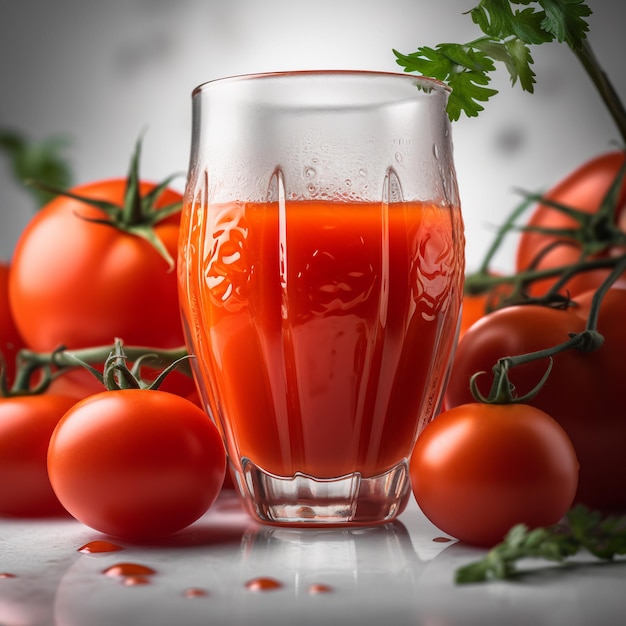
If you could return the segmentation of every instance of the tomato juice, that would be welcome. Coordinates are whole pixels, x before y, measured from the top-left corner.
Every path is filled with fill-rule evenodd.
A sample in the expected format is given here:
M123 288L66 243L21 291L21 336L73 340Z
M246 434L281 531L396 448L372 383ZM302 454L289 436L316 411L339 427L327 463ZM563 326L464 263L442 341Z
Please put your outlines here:
M242 459L275 476L291 477L299 473L323 479L359 472L362 476L377 476L408 460L416 435L437 411L456 335L464 275L462 220L459 208L407 203L288 201L185 206L181 242L180 284L183 316L201 387L208 389L204 402L223 433L231 459L239 472Z

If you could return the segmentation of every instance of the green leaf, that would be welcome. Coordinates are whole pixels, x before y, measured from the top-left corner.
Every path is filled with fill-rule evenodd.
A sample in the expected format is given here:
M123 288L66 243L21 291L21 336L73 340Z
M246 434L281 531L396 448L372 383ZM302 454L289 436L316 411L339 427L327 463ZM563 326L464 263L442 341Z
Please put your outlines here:
M529 46L552 42L566 42L575 52L582 48L589 28L585 18L592 13L583 0L480 0L476 6L468 11L473 21L486 36L465 44L443 43L434 47L422 46L413 54L402 54L394 50L397 62L408 72L416 72L446 82L454 90L449 98L448 113L451 120L457 120L462 112L472 118L485 108L481 104L498 92L486 87L490 79L488 75L495 69L494 61L502 62L509 73L512 86L519 82L522 89L530 93L534 92L535 74L531 67L533 60Z
M560 563L584 549L603 561L610 561L616 556L626 554L626 517L603 517L599 512L590 510L579 504L568 511L564 524L558 524L545 528L541 527L530 530L522 523L511 528L502 542L491 549L483 558L458 568L455 573L455 582L461 584L482 582L492 579L509 579L522 574L515 566L518 561L528 558L537 558Z
M517 548L523 544L525 540L528 531L528 527L524 524L517 524L511 528L507 534L504 539L504 543L513 548Z
M503 40L509 37L515 37L529 44L541 44L552 40L553 35L541 26L546 14L542 11L537 11L531 7L518 11L512 11L510 0L481 0L478 6L470 11L471 18L481 29L484 33L492 37Z
M56 187L71 187L73 175L71 166L68 161L62 154L70 142L68 138L64 136L51 137L38 142L29 139L21 133L14 131L0 131L0 149L9 157L13 176L34 198L38 209L54 198L55 194L45 189L29 186L27 181L35 179Z
M489 76L476 72L468 70L452 75L447 82L452 90L449 97L447 108L448 115L451 120L455 121L459 119L461 112L463 112L469 117L475 117L485 108L478 102L486 102L489 98L498 93L497 90L485 87L489 82Z
M592 10L581 0L537 0L545 12L545 16L541 23L541 27L547 32L551 33L558 42L565 42L574 50L579 49L587 35L589 26L585 18L592 14Z
M498 39L502 38L504 33L508 30L508 21L506 13L511 10L507 2L498 1L490 2L483 1L469 12L473 22L478 25L482 32L491 37ZM497 8L495 11L492 5L496 3L502 5L502 8Z
M498 92L485 86L490 82L489 72L496 70L492 59L480 49L465 45L444 43L438 45L435 49L425 46L419 48L415 53L404 55L394 50L398 64L404 67L406 72L416 72L446 82L452 90L448 101L447 110L450 120L458 120L462 111L469 117L475 117L484 107L480 105Z
M528 8L521 11L515 11L510 27L512 29L510 34L515 36L526 43L531 44L538 45L549 42L553 40L553 35L542 27L545 17L544 11L536 11L532 8Z
M512 86L519 78L521 87L526 91L532 93L534 92L535 74L530 67L534 62L528 45L516 37L503 42L485 38L474 42L475 47L479 49L485 55L496 61L501 62L505 65L509 73Z
M530 93L534 93L535 75L530 66L534 63L529 47L525 43L518 39L508 40L505 45L509 54L509 61L505 63L511 77L512 86L516 81L519 77L521 88Z
M484 52L467 45L443 43L434 48L426 46L420 47L416 52L406 55L393 51L396 56L397 63L403 67L408 72L417 72L442 81L447 81L459 73L467 70L483 74L496 70L492 59Z
M396 57L396 62L403 67L405 72L418 72L423 75L443 81L447 80L453 69L453 66L449 58L432 48L425 46L419 48L416 52L406 55L402 54L395 50L393 50Z
M451 77L460 71L467 70L474 72L487 73L495 70L495 65L490 57L473 45L463 45L446 43L437 46L438 52L452 63L450 73Z

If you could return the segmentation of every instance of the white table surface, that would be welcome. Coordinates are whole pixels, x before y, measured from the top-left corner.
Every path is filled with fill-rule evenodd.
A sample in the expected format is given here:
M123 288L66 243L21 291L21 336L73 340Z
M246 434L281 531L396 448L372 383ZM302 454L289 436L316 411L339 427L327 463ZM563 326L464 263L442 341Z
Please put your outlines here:
M328 625L441 626L502 624L506 626L579 625L599 626L626 623L626 558L603 566L584 554L564 566L549 566L535 561L522 564L525 569L539 565L541 569L510 582L495 582L458 586L452 579L456 568L483 555L484 551L453 542L433 541L443 535L427 521L413 500L396 523L381 528L342 530L293 530L259 526L246 517L232 492L224 492L209 512L193 525L157 545L133 545L104 536L72 519L31 521L0 519L0 626L180 626L213 624L226 625ZM103 575L105 568L120 563L137 563L156 570L146 584L124 585L122 579ZM96 539L112 541L125 549L115 552L84 554L77 550L87 543ZM283 585L274 591L255 592L246 588L246 582L257 577L272 577ZM332 589L325 593L310 593L311 584L324 584ZM199 590L191 598L188 590Z

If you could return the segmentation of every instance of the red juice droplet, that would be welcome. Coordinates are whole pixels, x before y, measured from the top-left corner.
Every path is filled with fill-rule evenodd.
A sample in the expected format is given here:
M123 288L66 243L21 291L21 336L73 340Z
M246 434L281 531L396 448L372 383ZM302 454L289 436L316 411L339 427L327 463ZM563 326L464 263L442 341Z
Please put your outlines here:
M0 575L0 579L5 579L16 578L16 575L11 573L5 572L1 572Z
M150 580L148 576L134 575L130 575L132 576L127 576L123 578L123 584L126 586L135 586L149 584Z
M328 585L320 583L313 583L308 588L308 593L313 595L315 594L328 593L333 591L332 587Z
M184 597L192 599L193 598L207 597L210 594L207 590L199 588L188 588L183 593Z
M450 538L442 536L440 536L433 538L433 542L443 543L452 541Z
M132 563L118 563L107 568L103 572L106 576L117 577L149 576L157 573L154 569L140 564Z
M94 540L82 546L78 550L78 552L85 553L102 553L119 551L125 549L118 545L111 543L107 541L98 540Z
M246 583L245 587L249 590L257 592L277 590L283 586L280 582L276 580L271 578L266 578L261 577L250 580Z

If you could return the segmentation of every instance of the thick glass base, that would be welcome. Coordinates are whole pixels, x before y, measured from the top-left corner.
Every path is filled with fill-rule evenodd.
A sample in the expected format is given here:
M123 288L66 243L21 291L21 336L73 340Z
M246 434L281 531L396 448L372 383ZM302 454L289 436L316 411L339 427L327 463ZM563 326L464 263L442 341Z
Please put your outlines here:
M242 461L242 473L236 473L236 481L251 514L258 521L269 524L295 526L332 526L355 525L365 526L388 523L403 511L410 494L410 485L407 462L403 461L385 473L371 477L363 477L359 472L330 479L320 479L298 472L292 477L281 477L266 472L244 457Z

